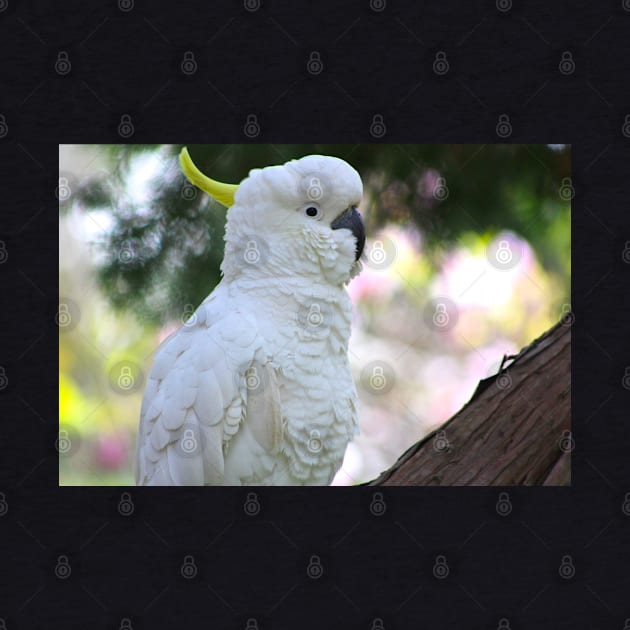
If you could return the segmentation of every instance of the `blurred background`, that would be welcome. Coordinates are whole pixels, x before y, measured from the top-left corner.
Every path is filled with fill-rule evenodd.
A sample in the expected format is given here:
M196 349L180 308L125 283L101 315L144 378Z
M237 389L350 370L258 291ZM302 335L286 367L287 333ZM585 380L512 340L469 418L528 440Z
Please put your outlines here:
M348 485L369 481L391 465L405 449L452 416L469 400L479 380L497 372L503 355L516 353L570 311L571 157L569 145L300 145L188 145L192 158L205 174L228 183L239 183L252 168L282 163L314 152L341 157L354 166L364 179L364 197L360 208L368 236L362 273L348 285L355 311L349 356L360 400L360 435L351 443L334 485ZM61 145L59 152L59 401L59 484L64 485L133 485L132 459L145 379L158 344L185 321L219 281L226 210L184 179L176 159L182 145Z

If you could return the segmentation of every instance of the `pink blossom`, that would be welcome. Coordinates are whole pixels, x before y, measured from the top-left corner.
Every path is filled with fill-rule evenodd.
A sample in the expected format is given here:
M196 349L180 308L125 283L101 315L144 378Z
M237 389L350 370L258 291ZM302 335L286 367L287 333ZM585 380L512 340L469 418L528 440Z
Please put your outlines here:
M119 434L108 434L106 435L100 435L97 440L94 451L96 462L103 468L113 470L118 469L126 463L128 459L129 443L127 438Z

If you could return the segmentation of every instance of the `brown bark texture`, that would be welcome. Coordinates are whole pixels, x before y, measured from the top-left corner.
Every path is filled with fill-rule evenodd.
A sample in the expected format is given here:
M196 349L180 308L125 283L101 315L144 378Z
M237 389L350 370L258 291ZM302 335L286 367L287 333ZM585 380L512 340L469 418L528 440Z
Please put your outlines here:
M480 382L470 401L451 419L408 449L393 466L367 485L491 486L534 485L569 486L571 477L571 454L574 444L571 433L571 335L572 313L566 313L562 320L515 356L504 357L501 368L497 374Z

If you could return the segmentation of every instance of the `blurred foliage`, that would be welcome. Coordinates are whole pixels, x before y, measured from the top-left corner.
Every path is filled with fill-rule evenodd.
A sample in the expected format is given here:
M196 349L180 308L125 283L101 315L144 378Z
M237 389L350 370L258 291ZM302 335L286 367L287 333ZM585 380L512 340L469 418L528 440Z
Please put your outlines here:
M59 229L60 256L59 277L60 305L68 305L65 318L59 317L59 480L61 485L124 485L132 483L131 460L144 382L143 374L147 371L156 345L155 332L140 325L131 313L114 314L100 291L94 286L93 275L94 260L85 229L85 218L72 211L60 220ZM127 390L117 386L121 366L127 362L136 365L137 382Z
M570 157L569 145L346 145L323 144L251 145L189 145L191 156L202 171L214 178L234 184L242 180L250 169L280 163L314 153L333 155L347 160L361 173L365 188L367 235L371 235L387 223L414 223L422 233L425 252L433 270L439 267L439 253L451 248L467 233L492 235L506 229L530 242L544 266L562 278L568 296L570 279ZM81 184L73 203L85 211L108 210L114 222L101 244L104 255L98 271L99 282L112 304L119 309L131 309L144 322L160 323L181 315L183 305L197 306L220 280L219 266L222 259L225 209L188 184L179 169L177 157L183 145L103 145L112 165L110 176L93 178ZM131 202L126 183L136 157L150 152L162 157L163 171L152 183L152 192L147 203Z

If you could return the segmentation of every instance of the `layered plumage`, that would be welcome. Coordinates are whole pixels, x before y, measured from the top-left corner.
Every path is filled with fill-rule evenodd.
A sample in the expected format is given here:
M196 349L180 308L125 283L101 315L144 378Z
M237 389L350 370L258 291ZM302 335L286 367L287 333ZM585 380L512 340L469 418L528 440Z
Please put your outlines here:
M181 163L189 178L229 206L222 269L223 279L189 320L162 344L156 353L142 404L135 463L136 484L145 485L328 485L341 465L348 442L358 430L356 393L347 356L352 309L345 285L359 270L365 235L356 208L363 194L359 174L342 159L313 155L282 165L253 170L238 187L226 187L217 192L216 183L200 174L184 152Z

